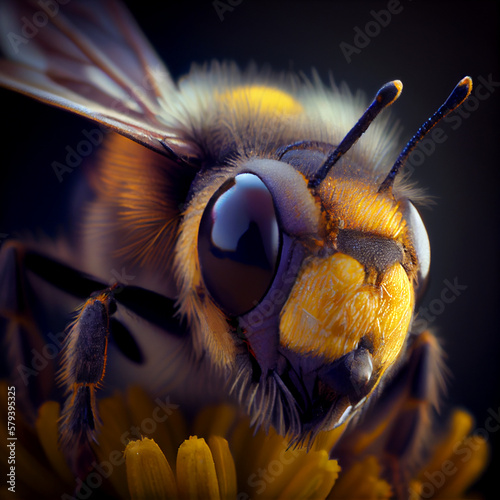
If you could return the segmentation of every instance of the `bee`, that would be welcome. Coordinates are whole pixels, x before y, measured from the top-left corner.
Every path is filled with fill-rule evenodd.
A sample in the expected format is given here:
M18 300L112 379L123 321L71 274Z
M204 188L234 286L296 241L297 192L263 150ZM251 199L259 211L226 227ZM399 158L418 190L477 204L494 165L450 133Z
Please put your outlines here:
M61 443L77 474L90 441L99 439L99 419L96 402L100 393L139 382L153 395L169 394L189 410L216 401L235 401L257 427L273 427L293 443L308 443L320 432L350 422L353 429L369 429L390 420L373 444L390 452L399 447L402 471L413 461L426 422L424 415L439 393L441 353L434 335L411 330L416 307L425 289L430 265L430 246L424 225L414 203L417 196L401 173L412 151L434 125L457 107L471 94L472 80L465 76L438 110L421 127L398 155L394 127L384 110L400 96L403 84L397 80L384 84L366 108L343 87L325 86L315 74L311 80L268 74L251 67L244 72L229 62L193 68L187 76L175 82L125 8L116 1L60 3L10 3L2 6L7 58L0 63L1 85L90 119L93 123L80 142L93 156L88 181L93 195L81 209L77 244L8 240L0 249L1 282L0 308L9 369L19 388L26 388L20 402L26 414L35 414L37 405L60 388L65 402L60 423ZM47 332L67 321L63 351L50 368L25 383L33 352L41 352L52 341ZM52 165L60 178L72 169L69 161Z

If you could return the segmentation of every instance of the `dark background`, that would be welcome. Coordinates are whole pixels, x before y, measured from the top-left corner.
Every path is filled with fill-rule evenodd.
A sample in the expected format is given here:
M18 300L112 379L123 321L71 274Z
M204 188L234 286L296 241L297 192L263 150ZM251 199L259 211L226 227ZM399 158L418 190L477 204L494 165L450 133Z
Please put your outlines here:
M337 83L345 80L353 91L361 87L370 98L382 84L396 78L404 82L403 94L391 110L401 121L403 142L408 140L427 117L444 101L460 78L469 74L477 87L480 76L500 83L499 58L499 2L435 2L400 0L402 10L348 63L340 48L342 41L354 45L355 27L363 28L373 17L369 11L387 9L389 2L267 1L243 0L220 19L212 1L200 2L129 2L131 9L176 78L187 72L191 63L214 59L232 59L243 65L252 60L260 64L268 63L275 69L309 72L314 66L326 82L331 71ZM413 177L435 197L437 204L422 214L430 236L432 251L432 281L423 307L439 298L446 279L468 287L452 304L447 304L432 324L443 342L452 374L447 402L467 408L475 415L477 429L484 428L489 409L498 412L500 405L500 335L497 318L499 267L499 120L500 86L474 108L455 131L446 123L442 126L448 137L414 172ZM73 199L72 188L80 177L72 174L60 185L50 166L53 160L64 161L66 144L72 145L88 122L3 90L0 94L3 127L2 138L2 166L0 170L0 232L14 237L17 230L42 228L51 235L72 228L68 203ZM482 489L486 491L498 467L498 456L494 453L495 464L483 480ZM498 432L487 434L495 451L500 440Z

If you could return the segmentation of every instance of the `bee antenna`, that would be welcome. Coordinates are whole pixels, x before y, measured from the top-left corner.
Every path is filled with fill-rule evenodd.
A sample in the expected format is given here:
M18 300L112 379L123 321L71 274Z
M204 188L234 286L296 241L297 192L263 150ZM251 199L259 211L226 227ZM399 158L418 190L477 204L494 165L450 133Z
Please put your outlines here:
M417 145L434 126L442 119L462 104L470 94L472 89L472 79L467 75L458 83L443 105L420 127L416 133L408 143L400 154L390 171L378 189L379 193L387 192L391 190L396 176L408 159L411 153Z
M328 157L325 162L314 176L309 181L308 188L315 188L324 180L330 170L342 155L344 155L356 142L366 130L382 109L392 104L400 95L403 87L402 82L398 80L394 80L385 84L384 86L380 88L372 102L358 121L346 135L338 146Z

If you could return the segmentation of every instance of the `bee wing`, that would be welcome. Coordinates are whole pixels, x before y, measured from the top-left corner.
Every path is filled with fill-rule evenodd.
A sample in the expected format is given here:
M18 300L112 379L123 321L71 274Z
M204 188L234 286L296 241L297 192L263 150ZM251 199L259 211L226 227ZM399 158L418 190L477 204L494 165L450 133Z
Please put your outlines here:
M0 84L50 104L69 110L103 124L139 143L165 154L173 152L178 156L193 156L195 146L177 136L178 122L173 111L177 95L177 88L169 73L125 7L115 0L103 2L93 1L73 2L62 6L55 2L2 2L0 20L2 48L8 59L0 61Z

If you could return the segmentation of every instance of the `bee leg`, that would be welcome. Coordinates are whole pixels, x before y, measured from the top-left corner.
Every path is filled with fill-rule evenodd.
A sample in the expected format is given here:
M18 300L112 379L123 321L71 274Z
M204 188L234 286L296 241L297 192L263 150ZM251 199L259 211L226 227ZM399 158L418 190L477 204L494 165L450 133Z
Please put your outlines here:
M2 365L6 371L2 376L7 376L16 389L18 408L29 423L34 423L39 405L48 398L52 390L55 371L55 358L58 352L54 346L49 350L33 313L33 304L37 303L36 294L32 287L24 265L25 247L22 243L14 240L8 240L0 248L0 330L2 334L2 353L3 361Z
M432 427L432 419L433 411L439 410L440 399L445 391L445 377L446 371L442 351L436 338L431 332L425 331L416 337L410 348L409 359L407 364L396 377L394 382L396 391L399 384L403 385L399 396L402 400L398 412L393 421L385 449L387 456L387 475L394 479L394 485L400 485L399 497L404 498L409 498L408 484L410 479L417 473L430 450L431 441L435 436L436 429Z
M39 292L39 285L53 287L45 294L50 296L50 291L57 290L73 300L83 300L84 304L78 309L77 317L67 328L59 380L64 387L66 398L60 424L62 446L76 474L82 478L94 458L89 441L95 441L99 425L99 420L96 409L96 394L105 373L107 345L112 321L117 346L128 334L118 321L112 318L118 304L133 314L164 330L173 336L184 338L189 335L189 329L183 320L179 320L175 300L152 291L138 287L115 284L110 286L65 264L31 249L21 242L7 241L0 249L0 331L6 332L3 339L6 361L12 381L18 380L18 407L34 423L39 405L51 396L58 397L54 383L55 363L59 351L53 344L50 351L42 334L51 322L44 314L44 297ZM24 367L32 371L34 354L47 353L51 356L45 356L44 361L52 367L38 370L26 381L31 372L19 380L19 368ZM60 312L66 316L66 303ZM36 279L36 289L32 285L32 279Z
M429 451L430 442L433 437L433 429L431 423L432 411L437 410L440 397L444 390L444 377L445 371L442 351L435 336L427 330L413 337L407 353L406 360L387 383L378 390L380 395L373 405L362 414L354 425L348 428L342 439L338 450L334 448L334 454L338 454L342 466L343 446L352 457L354 449L356 458L372 455L383 457L381 465L390 484L394 485L394 498L406 498L410 497L409 483L421 467Z
M97 431L100 424L96 403L96 391L102 383L105 374L107 350L109 334L110 317L116 309L113 292L117 285L102 291L94 293L83 305L79 310L76 318L68 328L68 332L63 350L62 367L57 380L64 386L66 398L61 414L60 423L60 437L61 447L68 457L75 473L82 477L88 472L89 458L93 457L90 445L91 441L97 442Z
M85 464L90 464L94 458L88 440L95 440L98 419L96 412L95 393L104 375L110 316L114 310L113 288L92 295L79 310L77 317L68 329L65 341L54 337L58 343L47 344L47 340L43 335L48 322L43 312L44 298L39 296L39 284L51 285L77 296L87 292L87 297L92 289L104 289L106 285L86 277L69 268L31 250L22 242L11 240L4 243L0 249L0 329L2 336L4 363L11 384L16 386L18 408L29 423L34 424L39 406L49 398L59 396L54 380L56 376L56 362L61 344L63 345L62 368L59 377L65 388L67 399L62 412L60 427L62 448L68 453L75 472L84 474ZM33 287L33 279L37 279L37 287Z

